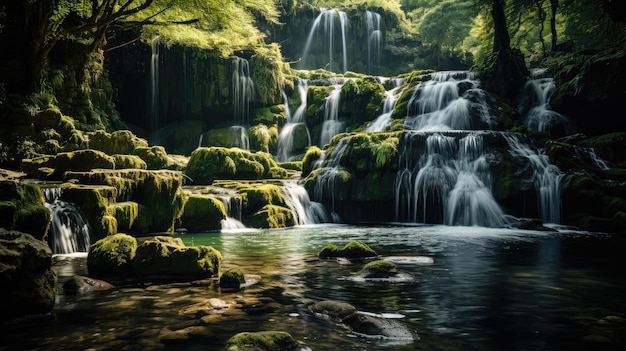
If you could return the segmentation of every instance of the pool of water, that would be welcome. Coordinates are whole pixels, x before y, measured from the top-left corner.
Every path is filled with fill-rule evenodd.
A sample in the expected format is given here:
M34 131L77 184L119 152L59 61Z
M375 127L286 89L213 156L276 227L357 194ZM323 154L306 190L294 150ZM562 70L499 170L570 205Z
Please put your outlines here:
M223 350L229 337L244 331L279 330L287 332L313 350L622 350L626 345L626 280L621 260L626 248L624 237L571 231L541 232L471 227L382 225L375 226L315 225L278 230L257 230L214 233L189 233L179 236L188 245L211 245L223 254L222 270L237 268L260 281L241 290L220 289L215 279L190 282L126 286L103 292L75 295L58 294L55 308L50 315L16 321L2 326L1 350ZM308 310L310 305L323 300L337 300L351 304L361 311L393 318L416 333L414 341L367 337L354 333L333 321L316 316ZM317 254L327 243L342 246L353 240L361 241L372 247L380 256L396 263L405 278L394 281L371 281L354 278L365 263L318 258ZM86 274L84 254L63 260L58 260L59 284L74 274Z

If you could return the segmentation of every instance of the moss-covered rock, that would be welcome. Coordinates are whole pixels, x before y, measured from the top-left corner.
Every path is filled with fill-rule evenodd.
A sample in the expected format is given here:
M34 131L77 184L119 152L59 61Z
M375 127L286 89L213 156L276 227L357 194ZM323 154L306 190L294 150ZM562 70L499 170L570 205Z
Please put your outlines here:
M79 150L71 152L65 152L57 154L55 160L55 169L54 173L56 178L61 178L66 171L89 171L93 169L115 169L115 158L97 150L90 150Z
M88 146L89 148L101 151L109 155L120 154L131 155L138 148L144 148L148 147L148 142L144 139L138 137L128 130L119 130L109 133L103 130L99 130L97 131L85 134L88 138Z
M139 279L147 279L151 277L211 277L215 276L219 273L222 257L220 253L212 247L208 246L193 246L187 247L180 238L158 236L144 241L137 249L134 261L134 269Z
M164 147L157 145L150 147L137 147L133 152L133 154L138 156L145 161L148 169L155 170L166 168L169 164L169 159Z
M10 231L0 228L0 305L3 311L0 315L0 320L7 320L24 315L49 313L54 306L56 294L57 275L52 268L52 252L48 245L29 234L16 231Z
M129 201L113 204L107 207L107 214L115 219L116 232L119 231L127 233L136 228L135 224L138 219L139 215L139 205L135 202Z
M361 242L355 241L351 241L342 248L338 248L335 244L330 244L326 245L319 253L318 256L322 258L341 257L349 258L354 259L360 259L372 257L376 257L377 253L366 244Z
M254 115L253 120L258 123L268 125L283 125L287 119L286 110L285 106L281 104L268 107L260 108L256 109L253 113Z
M277 145L278 137L278 131L275 125L269 127L263 124L258 124L258 125L251 127L248 132L249 137L250 149L254 151L259 151L272 154L275 154Z
M357 274L359 276L365 278L389 278L394 276L398 274L397 266L393 263L385 260L376 260L366 264Z
M315 167L317 161L318 162L321 156L322 150L316 146L312 146L308 148L306 153L303 158L302 163L302 176L307 177Z
M300 349L301 344L288 333L280 331L261 331L259 332L244 332L237 334L229 339L226 346L226 351L295 351Z
M183 226L190 232L197 232L217 230L221 229L221 221L226 218L226 210L222 201L216 198L202 195L189 195L184 207L183 213L181 217Z
M248 151L235 148L211 147L207 148L203 147L197 149L192 153L185 171L186 175L192 179L195 184L208 184L217 179L258 179L269 178L273 175L276 176L276 170L280 168L271 155L267 153L257 152L255 153Z
M60 199L64 201L71 202L77 205L85 215L89 223L92 230L91 237L92 241L98 240L117 232L117 223L113 223L109 220L103 220L103 217L107 215L107 210L110 204L114 204L116 199L117 189L111 186L95 185L85 185L65 183L62 186L63 191Z
M230 269L222 273L219 280L219 284L221 288L233 288L238 289L243 284L245 284L245 276L240 270L236 269Z
M135 256L138 245L137 240L133 237L126 234L120 233L108 236L93 243L89 249L87 259L87 266L90 275L95 277L118 278L130 277L134 276L133 264L132 263Z
M51 219L50 209L46 208L43 194L40 188L33 184L20 182L15 180L0 181L0 227L10 230L14 230L30 234L37 239L45 241Z
M282 228L294 226L295 222L293 212L288 208L276 205L266 205L259 210L259 211L244 219L244 224L249 227L256 228Z
M128 155L116 154L113 155L115 164L115 169L147 169L147 163L137 155Z

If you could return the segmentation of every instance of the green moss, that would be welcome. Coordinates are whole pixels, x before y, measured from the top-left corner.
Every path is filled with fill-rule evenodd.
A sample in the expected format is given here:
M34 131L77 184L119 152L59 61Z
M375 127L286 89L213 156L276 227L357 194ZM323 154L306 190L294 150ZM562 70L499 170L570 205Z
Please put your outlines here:
M374 257L378 254L366 244L361 242L355 241L351 241L342 248L340 250L337 246L330 244L323 248L318 255L325 258L328 257L343 257L356 259L363 258Z
M219 284L221 288L234 288L238 289L241 285L245 283L245 279L244 275L240 270L236 269L230 269L222 273L220 277Z
M128 155L114 154L113 156L115 161L115 169L147 169L147 165L145 161L138 156L134 155Z
M148 169L162 169L167 167L169 163L168 157L164 147L157 145L158 146L146 147L137 147L133 152L133 154L138 156L145 161Z
M116 221L117 225L117 231L127 232L131 232L138 218L139 214L139 207L137 202L127 202L119 203L108 206L107 211L108 215L113 217Z
M366 264L361 270L358 274L370 278L386 278L397 274L397 267L394 263L384 260L376 260Z
M259 332L245 332L237 334L229 339L226 346L226 351L284 351L297 350L299 346L298 341L293 338L290 334L280 331L261 331Z
M226 210L222 201L216 198L200 195L189 195L186 201L181 219L182 219L182 224L188 231L195 232L217 230L221 229L221 221L226 218Z
M96 277L128 277L133 275L133 271L132 262L135 256L138 245L137 240L133 237L126 234L118 233L104 238L97 241L90 246L87 258L87 266L90 275Z
M309 147L302 160L302 177L306 177L310 174L314 167L316 162L321 158L322 151L319 147L315 146Z
M71 152L65 152L57 154L55 160L55 174L57 178L61 178L66 171L89 171L93 169L115 169L115 159L98 150L78 150Z
M148 147L148 143L147 141L136 136L128 130L120 130L109 133L103 130L99 130L97 131L85 134L89 137L88 147L90 148L102 151L109 155L120 154L133 154L134 150L141 147Z
M291 161L289 162L281 162L280 161L279 166L287 170L300 171L301 173L303 162L301 161Z
M246 226L254 228L282 228L294 226L295 222L293 214L290 209L276 205L266 205L260 210L244 220Z
M254 126L249 129L249 133L250 149L256 151L269 152L269 148L271 136L267 127L263 124L259 124Z
M47 232L51 219L50 211L46 208L43 193L37 185L28 183L23 183L11 180L6 181L0 181L0 227L11 230L15 230L29 234L42 241Z

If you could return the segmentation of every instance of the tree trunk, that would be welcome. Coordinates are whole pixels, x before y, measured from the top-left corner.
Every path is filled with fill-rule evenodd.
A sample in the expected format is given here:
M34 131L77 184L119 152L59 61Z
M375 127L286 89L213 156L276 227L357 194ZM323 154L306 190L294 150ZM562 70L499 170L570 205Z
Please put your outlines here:
M492 11L491 11L494 22L494 40L493 53L497 52L510 50L510 37L508 31L506 17L504 10L504 6L505 0L492 0Z
M554 51L556 50L558 41L557 35L556 24L556 18L558 7L558 0L550 0L551 6L551 17L550 21L551 35L551 50Z

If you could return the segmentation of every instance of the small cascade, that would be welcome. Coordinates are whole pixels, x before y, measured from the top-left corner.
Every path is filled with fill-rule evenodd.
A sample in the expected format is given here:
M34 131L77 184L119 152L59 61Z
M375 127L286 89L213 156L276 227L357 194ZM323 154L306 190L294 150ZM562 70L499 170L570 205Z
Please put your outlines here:
M399 146L400 162L396 180L396 197L395 206L396 220L405 222L471 226L502 227L507 224L506 216L493 197L491 191L491 173L487 160L488 154L483 148L483 136L477 132L447 132L435 133L413 132L403 137Z
M242 200L236 191L224 188L215 188L214 190L213 196L221 201L225 206L227 217L221 221L221 230L231 230L244 229L247 227L241 222L242 216Z
M554 133L561 135L572 134L572 129L569 120L564 116L550 109L550 99L554 91L555 87L553 78L545 77L545 68L538 70L533 70L531 78L525 84L518 108L521 115L524 116L524 124L530 129L545 132L551 135Z
M486 102L486 96L483 90L479 88L479 82L472 72L458 71L443 71L422 76L424 81L416 86L411 97L408 102L405 123L406 128L413 130L429 131L446 130L465 130L476 129L480 125L486 127L481 129L489 129L494 123L493 119L488 110Z
M585 147L575 146L574 149L578 158L589 162L601 170L609 170L610 168L609 163L605 160L598 156L595 149L591 147Z
M232 60L232 99L234 115L234 123L237 125L249 125L250 104L254 97L255 93L254 83L250 73L249 62L243 58L235 56Z
M291 210L294 215L294 220L297 225L303 225L325 223L332 222L332 217L321 203L317 202L311 200L308 193L305 188L294 180L286 180L281 187L281 192L286 204Z
M157 36L152 40L151 45L150 77L151 87L151 110L150 108L151 120L150 126L154 139L158 133L155 133L160 126L159 119L159 53L160 37ZM153 140L153 144L158 144L160 140Z
M334 88L325 99L324 116L324 123L323 121L320 142L320 146L327 144L333 136L341 132L344 127L343 122L339 120L339 111L341 91L343 84L335 83Z
M370 11L366 11L367 40L367 51L368 55L367 62L367 70L368 74L375 74L377 70L374 68L374 64L380 64L380 52L382 44L382 39L383 37L381 27L381 15L375 12Z
M61 188L44 188L44 193L46 200L46 207L51 211L52 220L49 237L49 245L52 250L53 254L66 254L78 252L87 252L90 246L90 236L91 230L88 222L79 207L72 203L59 200L62 192Z
M392 113L394 109L401 91L399 91L399 87L404 83L404 79L394 79L393 82L394 86L392 89L385 91L385 97L383 101L383 109L382 114L377 117L365 130L367 132L381 132L387 130L391 124L392 120Z
M231 147L235 147L246 150L249 150L249 138L247 128L240 126L230 126L231 134Z
M337 195L343 184L345 179L346 173L345 169L340 164L341 159L345 154L348 146L345 138L342 138L328 156L324 150L321 156L314 166L315 169L319 168L318 174L315 178L314 195L314 199L324 199L326 194L330 194L331 200L331 207L330 211L333 222L340 223L341 219L336 210L336 205ZM327 160L323 168L321 166L327 158Z
M542 220L546 223L560 224L561 210L560 198L561 192L561 187L564 174L558 167L550 163L548 155L540 153L537 150L531 149L530 145L521 141L514 135L507 135L506 137L511 153L515 156L526 158L534 171L533 181L538 197L538 205Z
M337 35L335 27L336 18L338 18L340 27L339 32L341 36L341 44L343 63L342 72L348 71L347 58L346 36L348 21L346 12L334 9L328 9L322 8L320 13L313 22L302 54L302 58L299 69L308 69L306 63L314 38L321 37L325 46L328 51L328 70L333 71L335 44L335 36Z
M285 94L283 93L285 106L287 111L287 121L281 130L278 138L276 159L280 162L285 162L290 160L294 152L296 133L300 131L306 131L308 141L306 147L311 146L311 139L309 131L305 123L305 114L307 103L307 96L308 82L305 80L299 80L298 85L298 89L300 100L300 104L293 115L290 112L288 100Z

